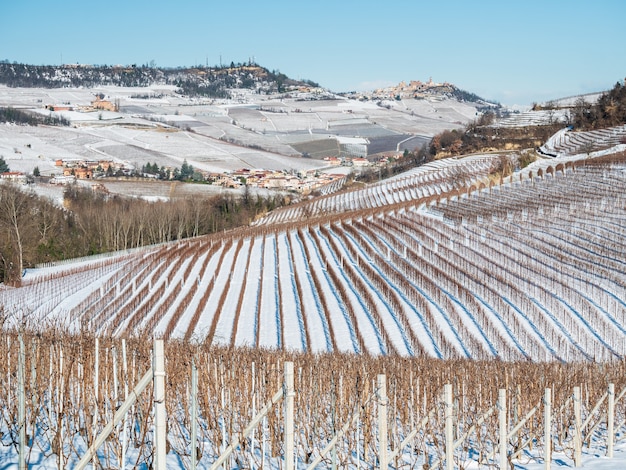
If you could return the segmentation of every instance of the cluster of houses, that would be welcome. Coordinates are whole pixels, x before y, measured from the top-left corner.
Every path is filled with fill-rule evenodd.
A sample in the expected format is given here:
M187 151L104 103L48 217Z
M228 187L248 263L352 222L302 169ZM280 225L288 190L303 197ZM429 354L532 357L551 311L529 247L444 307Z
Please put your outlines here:
M288 172L258 169L242 169L225 173L217 173L201 172L204 179L212 184L229 188L235 188L246 186L278 190L295 191L307 194L345 176L344 174L325 173L314 170L292 173ZM66 184L78 179L93 179L100 176L126 174L130 174L130 170L125 168L123 164L105 160L98 161L68 160L58 159L55 165L63 169L63 174L56 177L50 182L60 184ZM168 173L173 174L173 170Z
M104 95L98 94L94 100L92 100L91 104L86 106L73 106L67 103L63 104L49 104L45 105L45 109L52 111L73 111L90 112L100 110L119 112L119 99L114 102L104 99Z
M412 80L408 83L401 81L398 85L382 88L367 92L354 92L353 98L363 100L388 99L392 100L395 99L421 98L434 94L450 92L454 90L455 86L449 82L440 83L434 82L431 77L426 83L418 80Z
M288 172L256 169L242 169L227 173L210 173L207 178L212 184L230 188L234 188L246 186L277 190L294 191L307 194L344 177L344 174L336 173L324 173L314 170L304 171L293 174Z
M79 179L92 179L96 176L112 175L119 174L119 172L127 173L131 172L122 164L107 160L94 161L76 160L67 160L59 159L55 161L55 165L62 168L64 178L65 177L73 177Z
M366 167L373 165L367 158L359 157L353 157L355 158L347 157L339 157L331 156L329 157L325 157L322 159L332 166L341 166Z
M308 194L314 191L345 177L345 171L329 172L321 172L317 170L294 172L244 168L232 172L218 173L200 172L205 180L214 185L230 188L238 188L243 186L297 192L304 194ZM122 175L131 176L134 170L126 168L123 164L107 160L90 161L84 160L70 160L58 159L55 163L57 167L62 168L62 174L58 174L49 181L53 184L68 184L78 179L88 180L105 176ZM331 166L346 166L363 167L376 165L364 158L343 158L330 156L323 159ZM26 184L28 176L20 172L7 172L0 175L2 180ZM383 157L378 164L385 165L389 161L388 157ZM169 173L173 175L173 169Z

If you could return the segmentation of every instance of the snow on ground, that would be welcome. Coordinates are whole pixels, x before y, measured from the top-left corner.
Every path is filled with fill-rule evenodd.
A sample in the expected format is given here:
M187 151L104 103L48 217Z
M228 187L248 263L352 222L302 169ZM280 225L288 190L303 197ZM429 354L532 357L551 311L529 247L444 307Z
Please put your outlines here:
M312 280L309 266L302 242L299 237L295 232L289 232L289 243L293 251L295 275L297 276L301 291L301 304L303 315L306 317L310 340L309 351L314 353L332 350L331 342L328 327L322 314L321 304Z
M222 309L217 324L215 332L214 340L216 344L230 345L233 331L236 326L234 322L237 316L237 308L239 304L238 300L241 290L245 288L246 282L249 278L247 275L247 264L249 257L249 251L251 243L250 239L245 239L237 255L230 273L230 283ZM254 342L247 342L248 346ZM251 309L255 306L249 306ZM219 290L223 291L223 288Z
M193 332L192 337L199 340L203 340L208 335L211 325L212 320L216 314L216 309L221 293L223 289L213 289L206 302L198 323L197 323ZM234 263L235 245L234 245L229 248L223 261L222 268L218 270L215 284L219 286L224 286L227 280L231 275L231 267Z
M561 452L554 452L552 457L552 468L556 469L577 468L585 470L624 470L626 466L626 441L618 441L615 445L613 458L608 458L603 444L592 441L589 449L584 445L580 467L575 467L571 457ZM30 468L35 468L43 470L58 470L57 456L48 451L44 451L34 448L29 450L28 460ZM538 451L533 451L512 462L514 470L545 470L545 464ZM18 455L16 447L12 445L0 445L0 462L2 470L18 470ZM179 456L173 453L168 453L166 468L171 469L188 469ZM478 465L476 461L467 460L463 461L463 468L469 470L489 468L495 468L492 466ZM127 452L127 465L137 459L136 449L129 448ZM278 470L283 466L275 459L265 460L271 470ZM199 462L198 469L207 470L212 463L204 461ZM83 445L79 445L77 450L79 455L85 455L87 448ZM400 460L410 464L412 460L410 455L401 456ZM307 468L306 463L298 461L296 468L300 470ZM325 469L330 468L330 464L320 464L319 468ZM356 465L351 465L348 469L352 470L356 469ZM78 463L74 462L65 463L70 465Z
M287 238L287 234L283 232L278 236L277 245L278 255L279 285L281 288L279 296L280 301L282 337L282 342L280 346L286 349L292 349L303 350L306 343L304 336L304 327L302 315L302 306L296 295L297 290L296 288L294 267Z
M321 138L314 133L329 129L333 136L337 133L348 139L366 135L373 129L381 133L429 136L447 129L457 127L474 118L476 109L473 105L452 100L406 100L385 106L343 98L307 101L279 96L268 96L244 93L240 99L246 101L187 98L174 94L174 87L162 86L136 88L100 87L89 89L29 89L0 86L0 106L12 106L48 115L47 105L71 107L75 110L51 112L71 120L73 128L33 128L22 126L0 126L0 155L9 160L10 170L30 173L37 165L42 175L54 175L61 171L53 165L56 159L98 159L105 158L124 161L133 167L155 162L160 166L180 166L185 159L193 166L206 171L221 172L245 167L281 170L304 170L325 168L324 162L294 157L300 154L289 143L313 141ZM86 112L97 94L105 94L105 99L120 104L120 112L100 110ZM162 132L165 122L174 123L193 132Z
M252 241L252 245L249 254L249 258L248 267L245 272L245 285L240 288L244 289L243 300L243 306L237 326L237 333L235 338L236 344L246 345L252 347L256 347L256 334L258 330L257 317L259 305L258 300L260 293L260 285L263 275L263 249L264 241L262 237L255 237Z

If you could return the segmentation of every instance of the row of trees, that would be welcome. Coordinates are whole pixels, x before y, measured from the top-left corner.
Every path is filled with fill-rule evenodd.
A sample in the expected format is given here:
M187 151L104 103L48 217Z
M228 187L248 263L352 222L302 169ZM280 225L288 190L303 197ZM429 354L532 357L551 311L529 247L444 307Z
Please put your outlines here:
M40 263L138 247L217 232L248 224L260 214L271 210L284 203L282 196L263 198L246 192L242 195L226 195L175 199L165 202L151 202L116 196L101 195L77 186L69 186L64 197L69 210L55 206L49 199L38 197L11 184L0 184L0 280L9 283L18 283L24 269Z
M587 130L617 126L626 123L626 86L618 81L611 90L601 95L595 104L591 105L581 98L577 100L571 111L572 123L576 129Z
M280 92L287 84L304 83L292 80L282 73L268 70L253 63L224 65L211 67L169 68L130 65L125 67L104 65L98 66L42 66L12 63L0 60L0 83L12 87L39 87L48 88L71 87L93 87L107 85L130 87L141 87L157 84L177 85L179 93L189 96L207 96L217 98L229 97L228 89L236 87Z
M188 164L186 158L180 168L175 168L171 170L163 166L159 167L157 163L148 163L142 166L141 171L141 175L152 175L162 180L194 181L198 182L204 180L204 176L199 172L194 169L192 165Z
M562 123L554 122L543 125L538 125L522 127L496 127L492 126L495 116L491 113L485 113L461 129L446 130L434 136L429 145L428 151L432 157L451 156L473 153L484 151L535 148L541 145L557 131L563 127Z
M57 125L68 126L70 125L70 121L60 116L47 115L43 115L27 112L10 107L0 107L0 123L10 123L24 125L30 125L34 126L42 124L45 125Z

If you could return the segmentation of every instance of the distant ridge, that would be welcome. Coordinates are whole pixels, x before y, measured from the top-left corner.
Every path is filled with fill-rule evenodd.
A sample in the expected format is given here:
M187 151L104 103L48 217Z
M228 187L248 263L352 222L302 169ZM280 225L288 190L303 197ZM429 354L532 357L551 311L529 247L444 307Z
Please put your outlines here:
M232 63L228 66L163 68L144 65L84 65L80 64L70 65L34 65L10 63L3 61L0 65L0 83L12 87L35 87L48 88L114 86L131 87L143 87L157 85L169 85L177 87L179 93L190 96L204 96L218 98L229 98L228 89L237 88L251 89L261 93L283 92L295 87L317 87L317 83L307 80L294 80L277 71L271 71L255 63L239 64Z
M33 65L18 63L10 63L5 60L0 62L0 84L16 88L54 88L75 87L94 88L100 86L143 87L159 85L175 86L181 95L217 98L230 98L229 89L250 89L262 94L279 93L296 90L320 88L319 84L309 79L295 80L276 70L270 70L253 62L214 66L174 67L158 67L146 64L114 65L69 64L59 65ZM485 99L473 93L461 89L449 82L435 83L430 79L427 83L412 79L409 83L401 82L395 86L364 92L337 93L348 98L374 100L397 99L419 99L429 97L448 97L459 101L479 103L487 108L499 108L500 104Z

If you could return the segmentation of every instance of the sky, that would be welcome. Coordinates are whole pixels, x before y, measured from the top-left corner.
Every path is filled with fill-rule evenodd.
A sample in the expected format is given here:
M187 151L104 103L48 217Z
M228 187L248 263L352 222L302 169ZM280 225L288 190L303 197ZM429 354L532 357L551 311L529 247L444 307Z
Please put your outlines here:
M460 88L506 105L522 105L608 89L626 77L626 0L565 0L451 0L446 2L415 0L318 0L305 2L294 0L180 0L176 2L157 0L0 0L0 60L39 65L55 65L65 63L100 64L154 64L167 67L226 64L253 61L271 70L277 70L292 78L312 80L335 92L368 90L415 80L453 83Z

